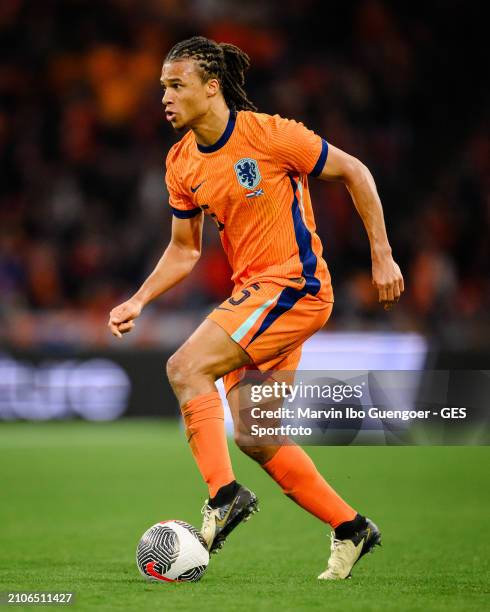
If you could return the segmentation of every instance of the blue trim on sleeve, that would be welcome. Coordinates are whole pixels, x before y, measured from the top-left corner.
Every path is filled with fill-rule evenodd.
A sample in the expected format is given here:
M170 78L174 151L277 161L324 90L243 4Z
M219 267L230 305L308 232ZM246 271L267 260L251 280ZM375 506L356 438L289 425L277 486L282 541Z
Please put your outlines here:
M322 147L320 155L313 169L309 175L313 177L318 177L321 173L325 165L327 159L328 153L328 144L326 140L322 138Z
M225 130L218 140L213 144L208 146L202 145L196 142L197 147L200 152L205 153L210 153L218 150L225 145L231 136L233 132L235 126L236 118L236 113L234 110L230 110L229 118Z
M202 212L200 208L195 208L188 210L182 210L175 208L171 206L172 211L174 216L181 219L187 219L192 218L198 214Z

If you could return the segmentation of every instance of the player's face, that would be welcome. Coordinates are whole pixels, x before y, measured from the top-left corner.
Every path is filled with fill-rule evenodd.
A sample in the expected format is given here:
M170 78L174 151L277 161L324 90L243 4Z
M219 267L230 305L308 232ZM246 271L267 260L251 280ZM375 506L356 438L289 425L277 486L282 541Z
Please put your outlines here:
M194 60L190 59L184 59L163 64L161 79L161 83L164 88L164 95L162 101L165 111L166 118L176 130L180 130L191 127L208 112L210 103L210 88L209 83L203 83Z

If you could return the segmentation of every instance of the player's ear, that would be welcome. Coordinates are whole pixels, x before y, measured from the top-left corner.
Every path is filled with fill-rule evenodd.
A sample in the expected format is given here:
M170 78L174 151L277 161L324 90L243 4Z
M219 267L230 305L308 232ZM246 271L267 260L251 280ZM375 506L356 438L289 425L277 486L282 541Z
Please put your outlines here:
M216 79L209 79L206 84L206 88L207 94L210 97L216 95L220 89L220 84L218 80Z

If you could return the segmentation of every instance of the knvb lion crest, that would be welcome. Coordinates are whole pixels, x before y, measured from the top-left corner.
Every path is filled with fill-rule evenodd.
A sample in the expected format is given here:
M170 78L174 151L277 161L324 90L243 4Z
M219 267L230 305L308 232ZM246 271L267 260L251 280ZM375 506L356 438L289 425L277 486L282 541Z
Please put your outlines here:
M257 161L250 158L241 158L234 166L237 177L240 184L247 189L253 189L261 182L261 175L259 170Z

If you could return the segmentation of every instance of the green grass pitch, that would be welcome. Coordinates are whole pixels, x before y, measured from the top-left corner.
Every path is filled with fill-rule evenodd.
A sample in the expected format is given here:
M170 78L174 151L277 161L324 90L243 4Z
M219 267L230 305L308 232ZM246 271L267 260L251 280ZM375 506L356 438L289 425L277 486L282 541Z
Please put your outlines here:
M351 504L374 519L383 530L383 546L357 564L352 580L339 583L320 582L315 577L324 569L328 555L327 528L283 496L275 483L252 461L231 448L237 478L258 493L262 511L230 536L222 552L212 558L208 571L199 584L149 584L139 575L134 561L135 547L143 531L157 521L176 517L200 527L200 509L206 493L182 433L177 424L163 421L123 421L114 423L5 423L0 425L0 591L75 591L75 610L226 610L421 610L482 610L488 606L489 496L488 477L489 447L317 447L308 449L321 471Z

